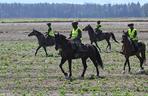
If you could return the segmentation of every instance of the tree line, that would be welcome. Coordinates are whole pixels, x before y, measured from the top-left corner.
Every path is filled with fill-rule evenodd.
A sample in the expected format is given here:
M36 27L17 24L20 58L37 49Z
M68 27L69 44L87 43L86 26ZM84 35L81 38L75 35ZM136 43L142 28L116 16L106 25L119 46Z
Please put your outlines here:
M116 5L106 4L102 5L98 4L63 4L57 4L53 3L51 4L47 3L29 4L11 3L13 4L4 3L0 3L0 18L103 18L126 17L147 17L148 15L148 4L144 4L142 7L138 1L138 3L122 4L114 4Z

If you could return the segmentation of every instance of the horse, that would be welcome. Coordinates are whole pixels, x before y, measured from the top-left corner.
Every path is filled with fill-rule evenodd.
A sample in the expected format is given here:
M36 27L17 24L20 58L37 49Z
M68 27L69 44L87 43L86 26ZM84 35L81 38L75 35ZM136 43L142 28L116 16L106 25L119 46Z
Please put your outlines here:
M58 33L58 34L55 35L55 48L56 50L60 49L61 50L60 54L61 52L60 56L62 57L59 66L66 79L71 79L72 73L72 68L71 70L72 64L72 59L77 59L81 58L83 66L83 68L84 68L82 73L80 77L80 78L84 78L85 72L87 68L87 66L86 61L89 57L90 59L93 63L96 69L97 75L97 77L99 77L99 73L98 66L99 64L103 70L103 63L99 52L95 46L91 44L86 44L84 45L83 43L83 49L84 49L81 53L78 48L77 51L77 52L72 48L74 47L72 47L74 43L72 43L73 41L66 38L67 37L63 35ZM63 65L66 61L68 61L69 69L69 76L68 73L66 73L62 67Z
M123 30L122 41L123 45L122 48L123 52L122 53L124 56L126 60L125 61L123 69L123 73L125 73L125 68L127 63L128 65L128 70L129 74L131 70L129 59L130 55L131 56L137 55L135 56L139 59L140 63L140 69L141 67L140 72L144 72L144 68L143 65L146 60L146 56L145 53L146 49L146 45L142 42L138 42L137 44L138 46L138 50L137 51L133 51L133 47L132 42L128 36L126 31L125 33Z
M119 43L116 39L114 34L111 32L104 32L98 35L97 35L96 31L95 33L94 31L90 24L88 25L81 30L86 31L88 31L89 38L91 42L91 44L95 43L95 44L100 51L101 51L101 50L98 45L97 42L98 41L106 40L108 44L106 48L106 51L109 47L109 51L111 51L111 47L110 38L112 37L113 40L117 43Z
M38 47L36 50L35 55L36 56L38 51L42 46L45 52L46 56L48 56L48 54L46 48L48 46L53 46L55 43L55 41L53 37L51 38L47 38L49 37L45 36L40 32L34 29L33 30L32 32L28 34L29 38L31 36L36 36L37 37L39 46Z

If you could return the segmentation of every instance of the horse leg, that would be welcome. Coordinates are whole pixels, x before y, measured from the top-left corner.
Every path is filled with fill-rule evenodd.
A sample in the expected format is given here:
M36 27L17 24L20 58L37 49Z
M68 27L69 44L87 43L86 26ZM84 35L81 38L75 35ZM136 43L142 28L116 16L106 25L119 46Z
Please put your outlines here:
M66 61L66 59L62 58L59 66L65 77L67 78L68 74L64 71L62 65L63 67L63 65Z
M43 48L46 54L46 58L48 55L48 54L45 46L43 46Z
M109 40L106 40L108 44L106 48L106 52L107 50L108 46L109 48L109 52L111 52L111 44Z
M129 69L128 71L130 74L131 69L129 59L128 57L127 61Z
M38 51L41 47L42 46L38 46L37 50L36 48L35 56L36 56Z
M143 63L144 62L142 58L142 56L141 58L139 54L137 55L136 55L140 62L140 67L142 72L144 70Z
M82 73L81 76L83 79L87 68L86 59L87 58L82 58L82 60L83 68L84 68Z
M125 73L125 69L128 59L127 57L126 60L124 64L123 71L122 73L124 74Z
M101 50L98 45L96 41L94 41L95 44L101 53Z
M70 59L68 60L69 68L69 74L70 72L69 76L69 80L71 78L72 74L72 69L71 71L72 67L71 62L72 64L72 59Z
M93 41L91 41L91 44L93 44Z
M99 75L98 64L94 58L90 58L92 61L95 67L96 67L97 77L99 77Z

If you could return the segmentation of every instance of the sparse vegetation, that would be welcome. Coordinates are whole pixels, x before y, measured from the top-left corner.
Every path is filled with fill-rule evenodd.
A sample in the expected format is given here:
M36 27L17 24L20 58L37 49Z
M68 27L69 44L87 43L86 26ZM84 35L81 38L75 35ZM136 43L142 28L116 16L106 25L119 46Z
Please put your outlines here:
M112 53L106 53L102 52L101 54L105 65L105 70L100 70L100 75L104 77L97 79L89 79L91 75L92 74L96 75L95 74L94 68L92 62L88 61L88 68L86 76L84 80L80 80L77 78L82 70L82 65L80 61L81 60L74 60L73 63L73 78L72 82L70 81L65 80L63 75L60 70L58 65L60 61L60 57L57 57L57 53L54 49L54 47L52 47L48 48L53 51L52 52L48 50L50 54L54 54L54 55L50 57L45 57L42 49L39 54L35 58L34 53L35 49L31 49L37 47L34 42L24 41L3 41L5 42L0 41L0 55L0 61L1 59L0 64L1 64L0 69L0 78L1 76L0 85L0 91L4 93L9 95L14 94L18 95L21 94L24 96L36 95L37 96L43 96L49 94L64 96L69 94L78 95L83 95L88 94L92 96L104 95L123 96L137 96L141 95L141 94L146 96L147 91L148 92L147 88L148 84L147 79L148 79L147 75L134 75L138 69L140 65L136 62L139 62L136 58L132 57L131 62L132 70L133 74L121 74L124 58L123 56L115 52L115 50L114 49ZM118 44L117 46L114 42L113 46L117 49ZM67 65L65 64L64 68L67 68ZM101 47L105 47L105 45ZM147 70L147 66L145 66L146 68ZM103 42L102 41L101 46Z
M39 50L37 57L34 56L35 50L38 46L35 38L28 38L26 33L24 31L27 30L33 26L25 27L28 25L20 25L24 27L19 26L19 30L17 26L10 27L12 26L10 23L9 27L2 26L0 30L4 32L0 34L0 96L10 96L14 95L19 96L62 96L67 96L71 95L78 96L84 95L89 96L148 96L148 66L146 65L144 66L147 74L135 74L139 68L139 62L137 58L133 57L130 58L132 75L127 73L122 75L123 64L125 59L122 55L116 52L116 51L121 49L121 44L117 44L112 41L112 49L113 49L111 53L106 53L104 52L106 45L105 41L98 43L103 51L101 54L104 64L104 70L100 70L100 74L101 78L95 78L96 73L93 64L89 60L87 61L88 67L84 80L79 80L78 78L81 73L83 68L82 65L81 60L73 60L72 70L73 76L71 81L65 79L59 67L60 58L57 51L55 51L54 47L48 47L47 50L50 56L45 58L45 54L43 50ZM121 33L120 32L122 28L128 23L124 22L126 23L122 23L119 29L116 29L118 27L111 23L104 23L103 28L110 31L111 28L115 28L118 32L114 32L119 41ZM58 30L65 30L70 29L70 25L63 26L59 25L58 26L54 25L53 27ZM140 37L141 41L144 41L148 45L147 33L141 33ZM88 43L88 36L84 31L83 36L83 42ZM143 23L136 23L141 29L148 30ZM37 24L36 27L42 30L46 30L44 28ZM67 64L65 64L64 69L68 71ZM148 50L145 55L148 57ZM15 38L10 37L12 36L16 36ZM93 23L94 27L96 25ZM12 30L7 30L9 28ZM111 25L114 27L110 27ZM11 35L9 38L9 34ZM116 24L117 25L120 23ZM68 33L63 33L66 34ZM22 30L23 29L23 33Z

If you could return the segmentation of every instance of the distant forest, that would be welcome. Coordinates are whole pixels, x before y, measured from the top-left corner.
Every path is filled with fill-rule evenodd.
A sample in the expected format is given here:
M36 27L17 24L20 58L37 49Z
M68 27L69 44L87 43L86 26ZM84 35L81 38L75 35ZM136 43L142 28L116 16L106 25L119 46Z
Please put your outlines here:
M97 4L53 4L46 3L30 4L23 4L15 3L9 4L5 3L1 3L0 6L0 18L104 18L121 17L147 17L148 15L148 4L143 4L145 5L141 6L140 3L120 4L113 5L109 4L105 4L103 5Z

